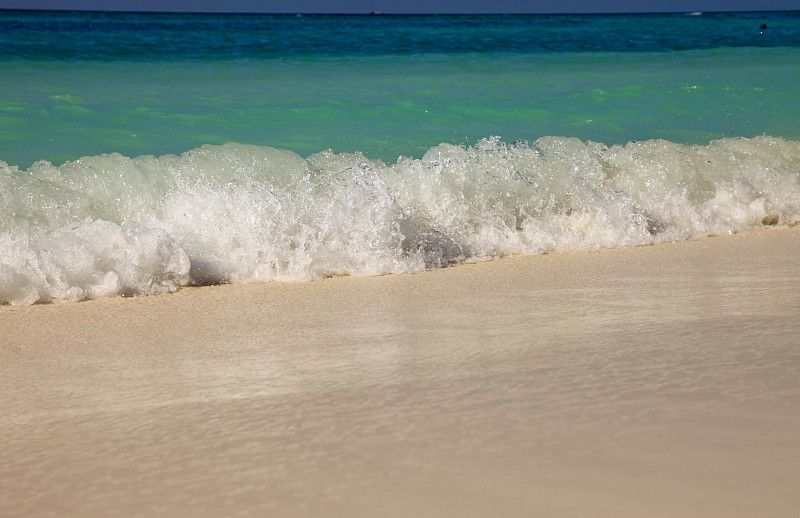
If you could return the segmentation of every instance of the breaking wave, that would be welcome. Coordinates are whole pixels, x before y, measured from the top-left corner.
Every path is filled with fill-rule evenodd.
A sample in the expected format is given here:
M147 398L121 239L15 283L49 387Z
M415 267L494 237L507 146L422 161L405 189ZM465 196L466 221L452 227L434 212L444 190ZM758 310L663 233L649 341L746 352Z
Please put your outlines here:
M0 161L0 303L25 305L39 302L72 301L115 295L135 295L174 291L180 286L241 282L317 279L337 275L373 275L408 272L516 253L535 254L551 251L626 247L740 231L766 225L793 225L800 221L800 142L768 137L723 139L706 146L687 146L657 139L614 146L557 137L507 144L494 136L468 148L445 144L430 149L420 160L402 157L392 165L357 154L336 154L327 150L305 158L286 150L240 144L208 145L179 155L128 157L116 154L87 157L57 167L42 160L24 171Z

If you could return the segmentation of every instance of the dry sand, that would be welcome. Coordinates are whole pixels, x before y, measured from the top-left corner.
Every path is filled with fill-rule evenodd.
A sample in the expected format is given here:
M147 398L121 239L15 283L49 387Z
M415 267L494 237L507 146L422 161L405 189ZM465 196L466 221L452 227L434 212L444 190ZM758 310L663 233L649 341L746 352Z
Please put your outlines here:
M800 227L624 250L518 257L410 275L184 289L170 295L0 309L0 517L68 516L321 516L752 517L800 517Z

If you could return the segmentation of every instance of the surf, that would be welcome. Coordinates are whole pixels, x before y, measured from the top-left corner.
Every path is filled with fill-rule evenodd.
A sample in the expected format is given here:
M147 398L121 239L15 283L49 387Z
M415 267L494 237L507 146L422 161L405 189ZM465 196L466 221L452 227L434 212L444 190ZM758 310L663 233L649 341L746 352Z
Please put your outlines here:
M551 137L507 143L498 137L485 138L473 146L437 145L418 158L402 157L390 164L362 155L322 151L304 158L288 150L243 144L207 145L176 155L126 157L117 153L91 156L57 166L42 160L25 170L0 162L0 303L21 305L169 292L188 285L321 279L329 276L404 273L509 255L629 247L772 226L789 226L800 222L800 142L768 137L722 139L701 147L653 140L611 146L572 138Z

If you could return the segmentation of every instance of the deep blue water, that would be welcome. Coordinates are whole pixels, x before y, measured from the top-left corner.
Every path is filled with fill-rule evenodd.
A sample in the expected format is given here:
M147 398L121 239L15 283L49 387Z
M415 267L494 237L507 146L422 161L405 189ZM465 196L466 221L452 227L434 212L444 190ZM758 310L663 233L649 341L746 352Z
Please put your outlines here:
M31 60L111 60L260 59L273 57L396 55L435 53L657 52L726 47L788 47L800 45L800 12L705 13L699 17L686 14L590 15L374 16L158 14L0 11L0 58Z

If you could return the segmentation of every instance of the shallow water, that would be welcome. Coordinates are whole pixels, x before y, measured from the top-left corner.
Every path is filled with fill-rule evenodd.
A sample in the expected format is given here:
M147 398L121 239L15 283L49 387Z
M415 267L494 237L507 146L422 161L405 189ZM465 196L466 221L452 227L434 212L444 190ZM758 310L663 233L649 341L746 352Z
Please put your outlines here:
M393 162L401 155L418 157L439 143L472 144L493 134L510 141L556 135L617 144L656 137L687 144L706 144L713 138L763 135L799 138L794 87L800 79L797 65L800 19L794 12L704 15L401 17L154 15L3 12L0 60L0 160L25 167L42 158L58 163L88 155L116 152L126 155L180 153L204 144L247 143L289 149L305 156L330 148L337 152L356 152Z
M399 155L418 157L439 143L470 144L494 134L511 141L557 135L616 144L659 137L684 144L707 144L711 138L765 135L800 138L796 121L800 112L793 95L799 76L800 16L795 12L683 15L541 16L292 16L5 12L0 13L0 160L26 167L39 158L57 162L114 151L126 155L180 153L204 144L247 143L289 149L304 156L330 148L337 152L356 152L394 162Z

